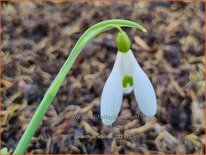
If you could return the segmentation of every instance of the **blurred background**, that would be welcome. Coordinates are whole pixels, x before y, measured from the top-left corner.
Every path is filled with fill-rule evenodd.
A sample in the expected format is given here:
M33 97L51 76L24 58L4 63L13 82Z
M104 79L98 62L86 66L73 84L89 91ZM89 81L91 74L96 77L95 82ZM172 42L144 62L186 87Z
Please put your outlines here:
M3 2L1 15L2 23L2 40L1 53L3 61L2 68L1 92L3 101L1 115L2 120L1 127L1 147L7 147L11 154L16 146L46 91L54 79L78 39L87 28L100 21L116 18L127 19L139 23L147 29L147 33L131 28L123 28L128 34L132 42L132 49L137 60L152 82L156 92L158 104L158 110L155 117L145 117L139 110L133 93L124 96L120 113L118 118L112 126L104 126L99 118L100 112L100 97L104 84L112 69L117 51L115 43L116 30L109 30L99 36L83 49L64 82L31 142L26 153L138 153L142 154L159 153L173 154L196 153L203 154L205 150L205 122L204 111L205 107L204 54L204 3L166 2L83 2L63 2L59 3L45 2L37 2L33 3L27 2L14 3L10 2ZM98 135L103 136L98 138L90 138Z

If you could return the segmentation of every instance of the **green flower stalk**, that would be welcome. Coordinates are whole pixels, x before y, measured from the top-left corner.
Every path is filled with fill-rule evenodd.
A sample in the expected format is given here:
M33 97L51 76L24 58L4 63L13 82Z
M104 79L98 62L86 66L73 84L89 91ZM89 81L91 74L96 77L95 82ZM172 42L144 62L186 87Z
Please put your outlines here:
M81 36L72 50L69 56L66 61L57 75L55 79L45 94L41 102L29 124L18 144L15 150L14 149L14 154L23 154L26 150L32 138L40 124L48 108L52 102L58 91L70 69L83 48L93 39L97 36L103 32L112 28L117 28L120 32L122 31L120 27L130 27L139 29L145 32L146 32L145 28L138 24L134 22L126 20L118 19L113 19L111 20L107 20L96 24L92 26ZM120 47L123 51L124 52L125 51L124 47Z

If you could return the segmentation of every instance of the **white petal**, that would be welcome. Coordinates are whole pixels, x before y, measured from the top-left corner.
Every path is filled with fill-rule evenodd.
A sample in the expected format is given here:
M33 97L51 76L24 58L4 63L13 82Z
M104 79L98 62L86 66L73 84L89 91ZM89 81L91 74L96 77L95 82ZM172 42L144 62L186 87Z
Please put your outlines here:
M156 97L154 89L149 79L145 73L141 68L135 58L133 54L132 53L133 58L134 70L133 74L134 86L134 91L136 99L140 109L144 114L148 116L152 116L156 114L157 108Z
M122 81L123 79L126 75L128 76L132 76L133 72L133 64L131 60L131 55L130 57L131 50L126 53L118 52L118 56L120 60L120 72L122 77ZM133 90L133 86L130 86L128 83L126 88L122 87L123 89L123 93L128 94Z
M120 60L118 56L117 57L114 66L110 75L109 76L103 89L103 91L101 99L101 117L103 124L107 125L111 125L116 119L120 110L123 96L123 92L121 80L120 67Z
M133 64L131 60L132 59L131 55L132 53L130 49L127 53L118 52L117 57L119 57L120 61L121 61L120 65L121 69L120 67L121 73L123 75L132 75L133 68Z
M123 88L123 92L124 94L128 94L131 93L132 89L133 91L133 86L131 86L128 84L126 88Z

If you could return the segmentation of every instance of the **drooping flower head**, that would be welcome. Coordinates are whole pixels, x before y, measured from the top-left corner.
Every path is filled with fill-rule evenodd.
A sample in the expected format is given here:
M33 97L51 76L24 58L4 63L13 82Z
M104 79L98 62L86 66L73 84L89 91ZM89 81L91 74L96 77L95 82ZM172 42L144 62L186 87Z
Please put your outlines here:
M150 116L155 115L157 108L155 91L149 79L136 60L130 48L131 43L126 33L121 30L118 34L116 40L117 48L118 50L115 62L112 70L104 86L102 95L101 100L101 117L103 124L107 125L111 125L115 121L118 114L120 110L123 97L123 94L128 94L134 90L136 101L140 109L145 115Z

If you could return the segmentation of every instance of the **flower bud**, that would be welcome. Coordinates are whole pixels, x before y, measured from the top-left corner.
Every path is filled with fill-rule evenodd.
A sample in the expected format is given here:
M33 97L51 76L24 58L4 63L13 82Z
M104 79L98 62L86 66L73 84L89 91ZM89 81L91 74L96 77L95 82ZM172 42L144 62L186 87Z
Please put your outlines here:
M124 31L119 31L121 32L118 32L116 39L116 43L118 51L120 52L127 53L129 51L131 44L130 40L128 36Z

